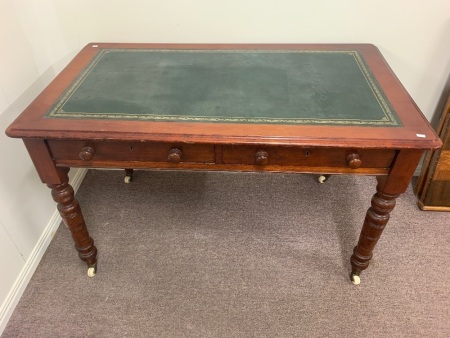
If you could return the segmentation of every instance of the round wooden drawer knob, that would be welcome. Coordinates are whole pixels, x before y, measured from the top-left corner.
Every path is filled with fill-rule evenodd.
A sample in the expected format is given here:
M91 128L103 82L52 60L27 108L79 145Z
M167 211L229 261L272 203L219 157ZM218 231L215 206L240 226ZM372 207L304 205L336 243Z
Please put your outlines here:
M362 163L361 158L360 160L359 154L355 153L353 153L347 156L347 163L350 168L355 169L361 167Z
M168 161L172 163L179 163L181 160L182 154L181 150L177 149L178 148L174 148L170 150L168 154Z
M267 165L268 163L268 156L269 156L267 152L262 150L260 151L258 151L255 156L255 163L258 165Z
M90 161L93 157L95 153L95 149L89 146L85 146L85 148L84 146L79 154L79 158L82 160L86 161Z

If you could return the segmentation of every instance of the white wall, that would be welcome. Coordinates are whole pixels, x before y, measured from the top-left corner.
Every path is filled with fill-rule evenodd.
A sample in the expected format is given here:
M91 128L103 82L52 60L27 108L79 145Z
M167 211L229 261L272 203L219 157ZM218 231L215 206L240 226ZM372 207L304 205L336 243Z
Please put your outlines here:
M44 7L52 4L43 0L33 13L33 1L12 1L0 0L0 96L0 189L0 334L3 329L10 314L43 252L59 222L55 212L55 206L50 196L50 190L41 183L30 161L27 153L21 141L7 138L3 131L31 101L55 76L75 54L80 47L78 41L68 41L61 35L58 20L48 14ZM72 171L71 178L76 173Z
M100 0L0 0L0 126L3 130L58 73L83 45L89 42L222 42L248 43L255 42L278 43L322 42L369 42L378 46L393 69L429 120L435 118L442 106L443 96L449 91L450 57L450 1L446 0L381 0L377 1L361 0L317 0L313 1L291 0L229 0L225 1L203 0L140 0L122 1ZM55 221L55 207L51 199L49 189L41 184L21 142L7 138L0 132L0 305L0 333L22 290L17 283L27 284L25 274L31 274L30 263L36 264L53 232L48 230Z

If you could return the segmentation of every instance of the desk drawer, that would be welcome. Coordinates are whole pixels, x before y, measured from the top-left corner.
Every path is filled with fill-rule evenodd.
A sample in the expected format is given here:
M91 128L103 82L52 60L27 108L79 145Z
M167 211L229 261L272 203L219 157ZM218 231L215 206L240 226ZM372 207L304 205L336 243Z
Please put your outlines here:
M206 144L178 144L166 143L144 142L93 141L48 140L48 144L53 157L56 162L61 161L80 161L80 163L88 163L116 161L149 162L169 162L176 163L180 162L203 163L215 163L215 157L214 146Z
M290 166L313 167L336 167L353 169L366 168L389 168L394 158L395 154L395 150L373 149L369 149L319 148L309 148L270 146L263 147L259 146L225 146L223 149L222 159L223 163L228 164L256 165L265 166Z

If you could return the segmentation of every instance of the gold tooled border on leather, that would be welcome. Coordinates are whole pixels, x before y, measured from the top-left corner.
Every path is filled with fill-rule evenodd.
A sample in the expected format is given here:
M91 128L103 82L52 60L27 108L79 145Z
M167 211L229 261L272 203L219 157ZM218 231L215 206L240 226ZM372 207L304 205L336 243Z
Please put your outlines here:
M386 126L398 127L402 125L394 110L384 94L374 76L358 51L354 50L335 50L329 51L323 50L319 51L313 50L203 50L139 49L100 49L99 51L72 83L70 86L47 112L43 117L50 118L87 119L109 119L163 121L196 122L247 123L272 124L304 124L347 125ZM143 114L115 113L68 112L63 111L64 106L94 68L101 60L105 54L112 52L166 52L219 53L328 53L350 54L353 57L385 116L379 120L341 119L297 118L278 118L256 117L252 118L244 117L206 116L181 115L167 114L168 115L147 113Z

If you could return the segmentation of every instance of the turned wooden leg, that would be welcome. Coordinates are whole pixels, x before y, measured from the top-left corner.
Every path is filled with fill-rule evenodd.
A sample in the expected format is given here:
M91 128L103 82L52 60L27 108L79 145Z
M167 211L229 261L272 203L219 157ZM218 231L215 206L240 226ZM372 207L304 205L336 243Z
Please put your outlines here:
M68 181L67 170L64 176L62 175L63 182L59 184L48 184L48 187L52 189L52 196L54 201L58 203L58 210L65 224L70 231L73 239L75 243L75 247L78 252L80 259L86 262L89 268L88 271L88 275L92 277L96 273L97 251L93 239L90 237L78 202L74 197L74 189L69 185Z
M390 212L394 209L396 201L395 200L399 195L405 192L408 186L422 155L422 151L408 150L399 150L388 175L377 177L378 182L377 189L377 193L373 196L370 207L367 212L358 243L353 252L351 259L352 272L351 273L351 279L354 284L359 284L359 276L361 272L367 268L372 257L372 252L380 237L390 217Z
M392 195L381 192L379 183L377 187L377 192L373 197L371 201L371 207L368 209L360 236L359 241L353 252L351 259L352 270L351 274L351 278L354 283L358 285L360 272L367 268L372 257L372 252L386 225L390 217L390 212L395 208L396 199L400 194Z

